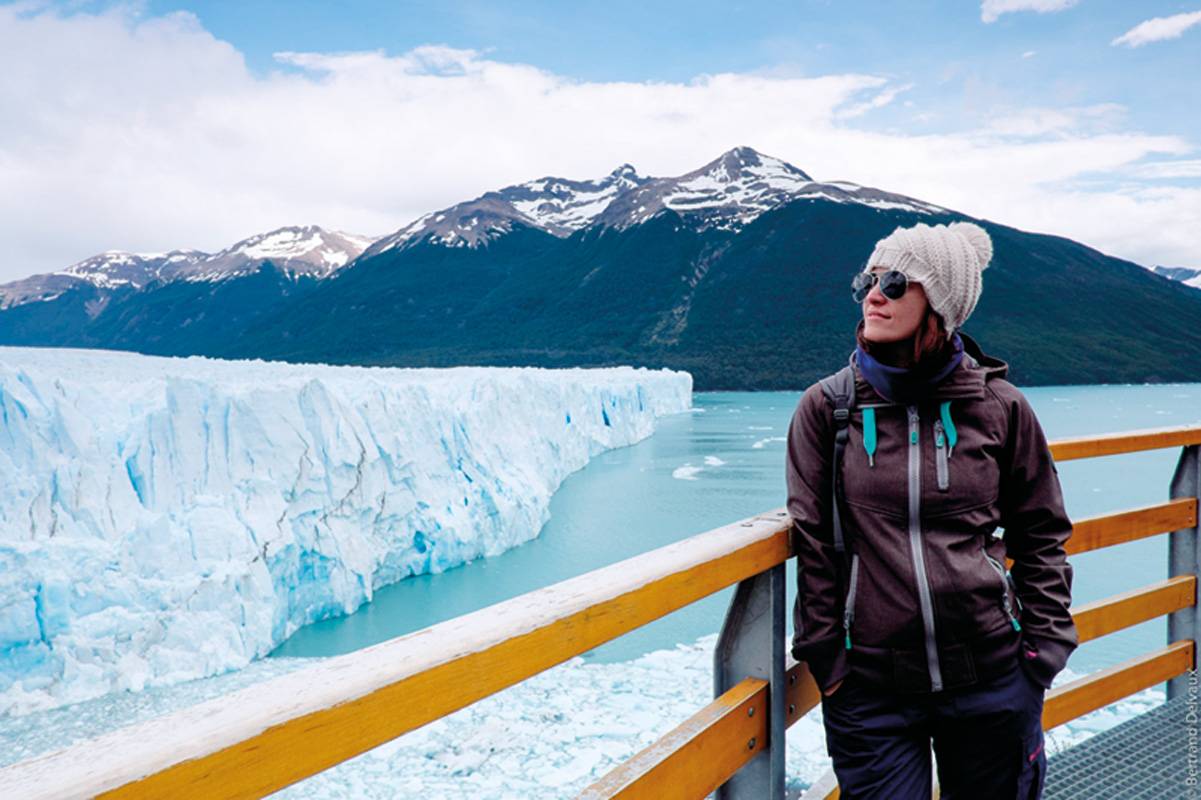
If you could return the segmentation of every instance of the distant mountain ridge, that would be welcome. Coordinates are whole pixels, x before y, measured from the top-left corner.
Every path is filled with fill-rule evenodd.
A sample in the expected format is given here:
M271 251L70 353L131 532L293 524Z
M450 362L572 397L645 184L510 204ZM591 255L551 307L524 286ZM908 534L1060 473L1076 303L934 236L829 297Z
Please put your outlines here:
M372 244L343 266L296 274L268 259L251 260L255 268L214 270L221 280L154 280L141 287L76 285L51 301L18 305L0 311L0 342L118 348L150 353L409 366L475 364L561 367L636 364L689 370L698 390L802 388L845 363L860 310L850 299L849 283L877 241L899 226L943 223L973 218L915 198L843 181L815 181L803 169L742 146L679 177L647 177L626 163L596 181L546 177L500 189L423 216ZM996 250L981 299L966 328L987 351L1011 362L1011 379L1020 384L1201 380L1201 298L1193 288L1064 238L1027 233L985 220L974 220L990 231ZM210 274L195 265L171 268L197 277Z
M0 310L29 302L50 302L70 288L86 283L103 291L126 287L139 290L152 283L164 283L176 280L197 281L224 280L256 272L262 263L270 261L283 273L293 276L327 277L353 260L371 243L371 239L353 234L324 230L316 225L286 227L250 237L216 253L208 253L196 250L174 250L164 253L143 254L120 251L107 251L53 273L38 275L0 286Z

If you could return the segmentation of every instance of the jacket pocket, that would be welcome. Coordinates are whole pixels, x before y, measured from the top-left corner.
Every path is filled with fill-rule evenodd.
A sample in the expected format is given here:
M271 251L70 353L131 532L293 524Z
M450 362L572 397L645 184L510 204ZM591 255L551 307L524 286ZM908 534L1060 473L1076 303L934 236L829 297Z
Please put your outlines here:
M1002 564L998 562L988 554L985 548L985 540L981 539L981 551L993 570L997 573L1001 589L1002 607L1011 625L1015 630L1020 631L1021 626L1012 609L1009 590L1012 582L1012 578ZM1014 598L1018 597L1014 591Z
M937 486L940 491L948 491L949 485L949 470L947 441L942 420L936 419L933 424L936 453L936 468Z

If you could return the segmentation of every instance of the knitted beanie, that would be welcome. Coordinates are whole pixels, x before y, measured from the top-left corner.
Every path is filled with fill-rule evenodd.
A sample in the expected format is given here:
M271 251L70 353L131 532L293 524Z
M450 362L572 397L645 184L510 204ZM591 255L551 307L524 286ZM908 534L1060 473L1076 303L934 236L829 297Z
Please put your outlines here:
M931 307L942 318L949 337L962 326L975 308L982 290L982 272L989 265L993 252L992 242L987 232L975 223L956 222L948 225L928 225L920 223L910 228L899 228L877 243L863 271L881 267L900 271L910 280L921 284Z

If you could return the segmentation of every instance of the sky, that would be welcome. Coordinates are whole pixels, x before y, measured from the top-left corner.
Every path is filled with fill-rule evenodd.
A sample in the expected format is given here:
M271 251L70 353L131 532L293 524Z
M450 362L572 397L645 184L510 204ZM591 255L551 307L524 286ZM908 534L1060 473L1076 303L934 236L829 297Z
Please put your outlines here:
M578 179L601 177L624 162L651 176L679 175L740 144L786 160L820 180L846 180L907 195L1026 230L1065 236L1142 265L1201 266L1201 2L1081 0L690 2L312 2L51 2L23 0L0 7L0 282L64 267L105 250L221 249L240 239L281 226L305 224L381 236L426 213L507 185L549 175Z

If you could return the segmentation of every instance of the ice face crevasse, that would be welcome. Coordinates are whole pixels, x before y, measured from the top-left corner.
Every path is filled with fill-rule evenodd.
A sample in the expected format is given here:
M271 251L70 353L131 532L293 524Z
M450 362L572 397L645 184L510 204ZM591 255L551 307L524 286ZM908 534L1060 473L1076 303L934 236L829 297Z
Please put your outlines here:
M533 368L386 369L162 358L104 351L0 348L0 715L79 701L116 690L167 684L239 668L270 651L303 624L354 611L380 587L410 575L435 572L504 550L536 536L548 518L549 499L562 480L604 449L631 444L652 434L659 416L689 409L693 379L687 373L627 368L549 370Z

